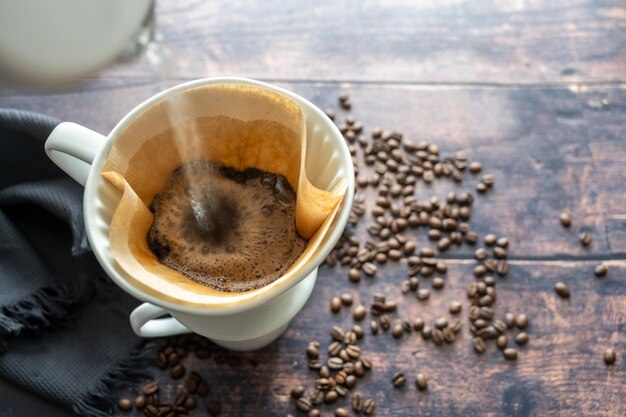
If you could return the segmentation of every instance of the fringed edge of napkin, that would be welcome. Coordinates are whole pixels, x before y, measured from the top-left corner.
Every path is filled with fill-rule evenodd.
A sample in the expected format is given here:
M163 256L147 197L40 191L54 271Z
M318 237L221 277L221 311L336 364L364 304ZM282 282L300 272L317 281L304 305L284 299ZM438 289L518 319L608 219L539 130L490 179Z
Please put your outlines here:
M152 375L150 365L153 364L153 358L154 352L150 349L141 346L130 353L128 357L120 361L97 382L83 398L75 400L72 410L79 415L89 417L110 417L115 410L116 399L115 390L122 388L132 387L143 379L149 379Z
M79 302L80 296L76 291L72 290L63 282L58 282L49 286L41 288L34 293L14 304L0 308L0 353L6 352L8 340L24 333L36 334L46 329L63 328L71 318L68 309L73 305Z

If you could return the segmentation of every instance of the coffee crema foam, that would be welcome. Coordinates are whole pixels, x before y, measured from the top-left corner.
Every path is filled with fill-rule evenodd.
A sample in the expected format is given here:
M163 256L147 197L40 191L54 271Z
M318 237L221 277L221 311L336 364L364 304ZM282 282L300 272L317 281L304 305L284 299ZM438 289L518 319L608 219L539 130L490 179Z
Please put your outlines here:
M255 169L238 171L203 159L184 163L172 173L165 189L154 197L150 208L155 218L147 236L148 246L161 262L194 281L221 291L240 292L256 289L269 284L284 274L304 251L307 242L298 234L295 224L295 208L296 194L284 176Z

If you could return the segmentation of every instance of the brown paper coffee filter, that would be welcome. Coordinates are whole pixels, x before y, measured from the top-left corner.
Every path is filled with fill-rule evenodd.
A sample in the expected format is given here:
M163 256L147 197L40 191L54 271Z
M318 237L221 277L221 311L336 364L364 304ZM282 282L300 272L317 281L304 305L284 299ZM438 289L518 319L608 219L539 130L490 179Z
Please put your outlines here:
M244 300L288 283L308 261L323 242L345 192L346 184L343 180L330 191L321 190L309 182L305 171L306 133L304 117L299 106L292 100L275 92L258 87L238 85L212 85L185 90L154 105L131 122L118 136L103 167L103 176L123 194L112 218L109 234L112 254L123 270L129 275L131 283L151 295L184 305L205 306L216 305L226 297L232 301ZM153 220L149 207L154 196L165 188L171 173L183 163L199 159L215 161L240 171L252 168L283 175L297 193L296 206L296 228L303 237L310 239L304 252L284 275L269 285L246 293L228 293L219 291L192 281L178 272L160 263L148 247L147 234Z

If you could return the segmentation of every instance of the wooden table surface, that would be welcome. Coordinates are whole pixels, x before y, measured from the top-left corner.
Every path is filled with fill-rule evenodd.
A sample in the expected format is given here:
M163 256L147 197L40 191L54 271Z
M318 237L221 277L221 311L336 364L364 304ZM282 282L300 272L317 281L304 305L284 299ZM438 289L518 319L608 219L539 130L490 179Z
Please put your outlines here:
M496 178L495 190L476 199L471 223L480 236L490 232L510 238L510 273L497 284L496 315L525 312L530 316L530 341L514 363L505 361L492 343L483 355L474 354L467 325L454 344L438 347L413 334L396 341L388 334L370 336L368 328L360 348L374 363L374 370L358 383L357 390L377 402L376 416L474 416L626 416L626 112L626 3L622 0L489 1L485 0L308 2L161 1L157 2L157 27L174 58L166 80L161 80L146 57L108 69L77 86L47 94L10 88L0 92L0 106L39 111L107 133L125 113L168 83L210 76L239 75L268 81L295 91L323 108L336 108L340 122L347 115L337 108L337 93L349 92L353 105L352 115L369 131L375 126L403 132L406 138L436 142L446 154L464 149ZM351 284L345 267L321 267L313 296L280 340L259 352L240 354L245 365L233 368L189 357L184 364L205 376L211 385L210 398L220 398L228 416L282 416L296 412L288 392L298 383L311 387L315 376L307 369L305 351L309 339L328 344L331 323L348 327L353 321L347 309L333 316L328 309L330 297L348 291L368 306L377 291L399 301L397 318L423 317L428 320L447 314L448 302L459 299L467 310L465 286L473 280L473 247L464 245L443 254L449 265L445 290L433 294L426 304L401 294L399 284L407 276L407 264L386 264L373 279ZM68 416L68 412L0 382L0 416ZM443 196L450 189L473 189L475 178L458 185L438 180L430 188L418 184L416 197ZM417 371L429 375L429 390L418 393L412 381ZM553 289L556 281L565 281L573 292L569 301L558 298ZM402 389L393 389L390 380L394 372L405 372L410 382ZM617 363L607 368L601 357L608 346L617 350ZM561 211L571 211L574 225L568 230L558 224ZM577 232L591 231L594 241L588 249L580 246ZM610 267L604 279L595 278L593 268L602 262ZM410 233L421 245L428 245L423 229ZM178 386L168 382L163 392L175 395ZM365 240L367 216L356 232ZM374 201L375 191L366 192L368 207ZM207 415L204 406L191 415ZM327 416L336 406L322 407Z

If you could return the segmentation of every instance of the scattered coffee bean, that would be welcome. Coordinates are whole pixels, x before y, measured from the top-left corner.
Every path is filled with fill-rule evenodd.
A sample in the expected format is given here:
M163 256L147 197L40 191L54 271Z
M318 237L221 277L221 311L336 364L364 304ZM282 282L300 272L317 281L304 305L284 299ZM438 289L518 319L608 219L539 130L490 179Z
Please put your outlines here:
M377 321L372 320L370 323L370 329L372 334L374 335L378 334L379 330L379 325Z
M460 302L456 301L452 301L449 306L449 310L450 314L456 314L460 313L462 309L462 305Z
M349 279L351 282L356 283L360 282L361 277L361 273L359 269L353 268L351 268L348 273Z
M340 297L341 303L345 306L351 306L353 302L353 296L349 293L342 293Z
M308 412L307 417L321 417L321 411L318 409L312 409ZM329 392L327 395L330 394Z
M395 373L392 378L392 382L394 386L394 387L398 388L404 386L406 382L406 378L404 374L402 373Z
M477 353L482 354L485 350L485 344L483 339L479 337L474 337L476 338L473 338L472 342L474 349Z
M356 324L352 326L352 332L356 335L357 339L360 339L364 337L364 332L363 328L359 325L356 325Z
M303 386L297 386L292 389L290 393L292 397L292 398L297 399L303 396L305 389Z
M418 317L414 319L412 323L412 326L415 331L420 331L423 329L424 325L425 324L423 319L419 317Z
M336 402L338 400L339 396L337 392L333 390L334 391L329 391L325 393L324 398L324 403L328 404L332 404Z
M505 348L503 352L505 359L510 360L512 361L517 359L518 353L517 349L513 348Z
M524 332L520 332L520 333L516 335L515 340L516 344L521 345L525 345L528 343L529 339L528 333Z
M335 417L349 417L349 412L344 408L337 408L334 413Z
M367 313L367 311L365 307L361 305L360 305L356 307L353 312L353 316L354 320L359 321L363 320Z
M171 368L170 372L170 376L175 380L179 379L184 376L186 370L184 366L181 364L179 364Z
M415 379L415 383L417 387L420 391L426 390L428 387L428 382L427 378L425 374L420 372L416 375Z
M474 174L479 173L481 172L482 168L482 164L479 162L474 161L469 164L469 171Z
M507 328L511 329L515 327L516 325L516 319L513 313L506 313L503 320L507 327Z
M561 282L557 282L555 285L555 290L558 295L562 298L569 298L570 296L570 291L568 287L565 283Z
M222 410L222 407L220 402L216 400L209 400L207 403L207 410L211 416L215 416L221 414ZM297 403L298 404L298 408L304 411L308 411L309 408L310 410L310 402L304 398L300 398ZM303 409L299 406L301 401L303 401L307 402L309 407L307 409Z
M331 300L330 306L331 312L336 313L337 313L341 310L342 302L341 304L341 299L338 297L333 297Z
M362 265L362 269L365 274L369 276L372 276L376 274L377 270L377 266L374 264L370 262L367 262Z
M497 240L497 238L495 234L487 234L484 238L483 240L486 246L491 246L495 244Z
M606 275L608 271L608 267L604 264L599 264L601 265L596 266L594 272L596 276L601 277L605 276Z
M496 345L498 348L498 349L502 350L506 348L508 343L508 337L505 335L500 335L496 340Z
M579 235L579 237L580 241L583 246L587 246L591 244L592 240L592 234L589 232L584 232Z
M403 333L404 333L404 329L401 323L395 323L392 329L392 336L397 339L402 337Z
M417 291L417 299L422 301L427 300L430 296L430 292L428 289L422 288Z
M306 350L307 355L309 359L315 359L319 358L320 354L319 347L318 349L319 343L314 342L316 343L309 343Z
M333 326L330 331L330 335L332 339L332 340L340 342L343 341L344 337L344 333L343 329L338 326Z
M567 228L571 226L571 218L570 214L564 212L560 214L560 221L562 226Z
M434 277L432 280L432 288L436 290L439 290L443 288L445 284L445 282L443 278L441 277Z
M143 386L143 393L146 395L150 395L156 393L159 389L159 387L157 383L156 382L152 382Z
M448 321L443 317L439 317L435 322L435 327L440 330L443 329L448 326Z
M130 399L124 398L120 398L118 401L118 408L122 411L128 411L132 410L133 404Z
M421 332L423 338L427 340L431 338L432 336L433 331L431 327L428 325L424 325L424 326Z
M376 407L376 402L372 399L368 399L364 402L363 406L363 410L364 414L368 415L372 415L375 411Z
M439 346L443 344L445 340L444 336L442 331L438 329L434 329L432 332L432 339L435 344L435 345Z
M525 314L520 314L515 317L515 326L520 329L524 329L528 327L529 321L528 316Z
M603 356L604 362L607 365L611 365L615 363L616 361L616 354L614 350L615 349L609 348L607 349L606 349Z

